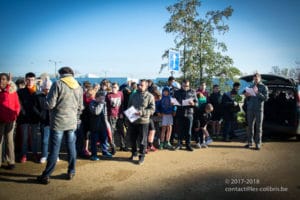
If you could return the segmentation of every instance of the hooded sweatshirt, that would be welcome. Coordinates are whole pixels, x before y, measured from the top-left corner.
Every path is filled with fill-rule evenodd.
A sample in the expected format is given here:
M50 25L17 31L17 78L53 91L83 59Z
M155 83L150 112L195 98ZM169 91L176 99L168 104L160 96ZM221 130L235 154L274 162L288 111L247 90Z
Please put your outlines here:
M170 89L168 87L164 87L162 91L162 97L160 105L160 112L163 114L171 114L176 111L176 107L171 104L171 102ZM164 91L168 91L168 94L170 95L166 96L164 95Z
M72 75L62 75L62 78L54 83L51 88L47 97L47 101L50 111L50 128L53 130L60 131L71 130L75 130L77 127L78 118L84 108L83 103L83 92L77 81L73 77Z

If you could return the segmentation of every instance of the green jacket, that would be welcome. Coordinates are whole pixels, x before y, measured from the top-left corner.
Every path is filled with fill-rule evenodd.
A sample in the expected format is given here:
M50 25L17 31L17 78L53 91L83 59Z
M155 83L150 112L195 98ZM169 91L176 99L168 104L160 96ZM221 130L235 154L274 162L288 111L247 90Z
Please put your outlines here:
M47 103L50 110L50 128L57 131L74 130L77 128L78 116L82 111L84 107L83 104L83 92L77 81L71 76L67 76L62 78L54 83L51 88L47 97Z
M137 91L136 93L132 94L131 98L129 99L128 108L129 108L132 106L137 110L140 112L140 118L133 123L140 124L145 124L149 123L150 116L155 112L155 103L153 95L147 91L143 92Z

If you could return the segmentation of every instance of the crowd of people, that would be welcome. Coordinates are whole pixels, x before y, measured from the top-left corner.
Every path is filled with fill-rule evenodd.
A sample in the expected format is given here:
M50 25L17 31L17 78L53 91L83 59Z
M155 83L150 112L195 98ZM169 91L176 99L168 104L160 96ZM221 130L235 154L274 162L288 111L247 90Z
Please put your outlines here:
M112 158L117 151L132 151L129 160L140 165L144 162L146 153L164 149L173 150L184 149L191 152L196 148L207 148L216 138L229 142L233 134L242 99L239 94L240 84L235 82L231 91L221 93L218 85L214 85L211 94L206 90L206 83L201 83L199 89L195 90L191 88L189 80L185 79L179 85L171 75L164 87L160 88L150 80L142 79L138 82L129 82L125 84L111 83L105 79L98 83L92 84L87 81L81 84L75 79L73 70L69 67L63 67L58 70L60 78L52 83L49 77L44 77L38 84L36 75L31 72L26 74L24 80L19 80L14 83L8 73L1 73L0 98L0 155L2 155L2 145L4 140L5 146L4 157L7 163L6 169L14 169L16 160L22 163L26 163L30 151L34 162L47 163L44 171L37 179L39 183L48 184L50 176L54 170L59 158L60 147L64 137L68 154L68 164L67 178L71 180L75 175L76 157L78 156L95 161L100 160L98 150L102 153L101 157ZM244 109L249 128L246 148L251 148L255 142L255 146L258 151L261 147L263 112L264 101L268 100L268 88L262 84L260 75L256 73L253 77L253 85L248 87L254 91L244 90ZM135 121L130 121L124 113L128 108L134 108ZM41 134L41 146L37 145ZM2 163L2 156L0 156L0 167Z

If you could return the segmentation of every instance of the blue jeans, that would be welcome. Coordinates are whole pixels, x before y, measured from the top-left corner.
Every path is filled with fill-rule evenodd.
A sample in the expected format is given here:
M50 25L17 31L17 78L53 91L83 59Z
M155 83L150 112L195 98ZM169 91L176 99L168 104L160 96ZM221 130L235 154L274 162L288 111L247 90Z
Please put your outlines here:
M97 143L100 139L101 148L102 150L102 154L107 154L108 152L108 139L107 132L105 131L101 131L103 132L92 132L91 135L91 146L92 156L97 156Z
M22 145L21 156L26 156L28 149L28 137L29 133L31 133L32 143L32 153L37 155L38 149L37 150L38 141L39 123L35 124L21 124L22 136Z
M68 164L69 162L68 169L68 173L72 173L73 174L75 173L76 155L76 149L75 145L76 141L76 136L74 130L70 130L62 131L51 130L50 135L49 152L49 156L48 156L46 169L43 172L42 176L44 177L48 177L51 175L55 168L60 149L62 139L65 134L66 139L65 139L67 147L68 155Z
M50 132L50 128L48 124L48 126L42 125L41 124L41 128L42 142L42 157L47 157L48 155L48 147Z

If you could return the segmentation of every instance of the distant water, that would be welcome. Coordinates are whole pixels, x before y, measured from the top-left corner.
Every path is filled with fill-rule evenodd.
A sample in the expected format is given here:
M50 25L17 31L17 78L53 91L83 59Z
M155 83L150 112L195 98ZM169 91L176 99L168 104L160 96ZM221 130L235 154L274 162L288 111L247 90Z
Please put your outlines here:
M99 77L101 78L74 78L81 84L83 84L83 82L88 81L92 84L97 83L101 84L100 83L101 81L105 79L109 80L111 83L116 82L120 85L127 82L128 78L124 77L117 77L107 78L103 78ZM50 79L54 82L57 79L52 78L54 79Z
M125 83L129 80L127 77L109 77L105 78L101 77L99 78L75 78L79 83L83 84L83 82L88 81L92 84L97 83L101 84L99 83L104 79L106 79L113 83L113 82L117 82L120 86L121 85ZM242 80L240 82L241 85L240 90L239 92L242 93L242 92L245 88L246 87L250 84ZM167 82L168 78L155 78L157 79L152 79L154 83L161 82ZM226 86L227 84L231 89L234 82L231 80L229 80L225 82ZM219 84L219 79L217 78L213 78L213 84ZM55 81L55 79L52 79L50 80Z
M89 81L91 84L98 83L100 84L101 81L105 79L109 80L111 83L116 82L120 85L127 82L128 78L124 77L113 77L111 78L77 78L75 79L81 83L81 84L86 81Z
M111 83L116 82L120 85L125 84L123 83L127 83L128 79L129 81L130 79L126 77L109 77L105 78L101 77L99 78L75 78L78 82L82 84L83 82L88 81L92 84L97 83L101 84L100 83L101 81L105 79L110 81ZM160 81L161 82L167 82L168 78L155 78L157 79L152 79L153 82L156 83ZM54 81L57 80L53 78L50 80Z

